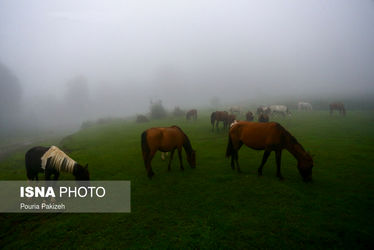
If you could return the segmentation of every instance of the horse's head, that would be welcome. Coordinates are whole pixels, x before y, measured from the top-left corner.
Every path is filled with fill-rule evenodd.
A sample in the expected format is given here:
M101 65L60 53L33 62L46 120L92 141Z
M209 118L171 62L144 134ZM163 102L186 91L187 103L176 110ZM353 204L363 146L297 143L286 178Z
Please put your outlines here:
M195 150L191 150L191 153L187 154L187 160L189 164L192 168L195 168L196 166L196 152Z
M87 164L84 166L83 166L79 164L77 164L74 173L76 180L90 180L88 168L88 164Z
M312 180L312 176L313 160L310 154L306 152L305 151L305 156L301 159L299 159L298 164L298 169L300 174L305 182L310 181Z

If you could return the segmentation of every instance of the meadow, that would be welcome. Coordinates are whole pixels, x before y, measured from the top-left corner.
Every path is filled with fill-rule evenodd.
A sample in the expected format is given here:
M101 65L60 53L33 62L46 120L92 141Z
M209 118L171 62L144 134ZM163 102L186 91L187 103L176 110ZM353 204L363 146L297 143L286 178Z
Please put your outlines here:
M174 248L232 249L255 248L309 249L320 248L356 249L373 247L374 218L371 213L374 206L374 128L374 113L369 111L349 111L346 117L335 115L330 117L327 110L310 112L294 112L291 117L270 119L277 121L296 137L303 147L314 155L313 182L303 183L296 166L296 160L285 150L282 156L282 173L285 179L281 181L276 177L275 157L273 152L263 170L263 176L257 176L257 169L260 164L263 152L250 149L243 146L239 152L239 160L243 173L239 174L230 168L230 161L224 157L228 139L227 131L212 131L209 119L209 112L200 113L197 122L187 121L183 117L159 120L138 124L133 121L115 120L105 124L98 124L81 130L55 143L62 148L74 159L83 164L88 163L92 180L131 180L131 214L0 214L0 248L72 248L155 248L159 249ZM177 154L175 154L171 171L167 172L167 161L162 161L158 152L152 162L155 175L152 181L148 179L141 156L140 135L148 127L179 125L189 137L193 147L197 152L197 169L190 169L183 152L185 171L180 170ZM25 180L24 150L18 150L0 162L0 180ZM62 174L60 179L73 179L72 175Z

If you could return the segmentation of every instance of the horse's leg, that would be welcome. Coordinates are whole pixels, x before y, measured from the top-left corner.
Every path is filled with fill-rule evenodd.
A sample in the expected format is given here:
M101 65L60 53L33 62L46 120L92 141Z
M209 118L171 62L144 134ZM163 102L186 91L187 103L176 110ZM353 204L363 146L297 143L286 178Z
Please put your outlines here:
M55 171L54 174L54 180L58 180L60 173L61 172Z
M182 148L178 148L178 154L180 162L180 166L181 170L185 170L184 169L182 161Z
M33 172L29 170L27 172L27 176L28 180L34 180L36 175L38 174L36 172L36 174Z
M52 173L48 170L46 170L45 173L45 180L49 180L52 178L50 178Z
M277 172L277 177L281 180L283 179L283 175L282 177L280 169L281 165L281 155L282 151L280 150L276 150L275 152L276 156Z
M237 167L237 172L240 173L241 173L241 172L238 160L238 153L239 149L235 151L235 159Z
M174 148L171 152L171 153L168 166L168 171L172 170L171 169L171 161L172 161L175 150Z
M270 155L271 151L265 150L262 160L260 167L258 169L258 176L262 176L262 171L263 167L265 164L267 160Z
M240 149L243 144L240 140L239 143L239 144L236 150L235 151L234 155L236 164L237 166L237 172L240 173L241 173L241 171L238 160L238 153Z

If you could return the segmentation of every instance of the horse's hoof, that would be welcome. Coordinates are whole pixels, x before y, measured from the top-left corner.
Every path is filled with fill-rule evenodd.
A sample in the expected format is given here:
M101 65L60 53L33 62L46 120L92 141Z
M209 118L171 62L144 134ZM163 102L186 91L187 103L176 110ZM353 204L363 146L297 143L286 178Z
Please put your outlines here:
M279 180L284 180L284 177L282 176L278 176Z
M258 172L258 176L262 176L262 172Z

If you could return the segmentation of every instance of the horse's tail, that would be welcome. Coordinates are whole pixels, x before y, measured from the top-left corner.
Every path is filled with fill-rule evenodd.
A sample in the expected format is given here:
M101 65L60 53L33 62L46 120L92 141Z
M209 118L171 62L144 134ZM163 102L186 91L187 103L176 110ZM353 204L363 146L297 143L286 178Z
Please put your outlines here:
M141 135L141 146L144 160L145 155L150 152L150 150L147 140L147 131L144 131Z
M28 180L33 180L34 178L34 177L31 172L32 172L32 163L31 150L29 150L25 155L25 162L26 172Z
M214 111L211 115L211 118L210 116L212 126L214 126L215 118L216 113Z
M226 151L226 157L228 158L233 155L234 151L235 151L233 145L232 140L230 135L229 133L228 143Z

